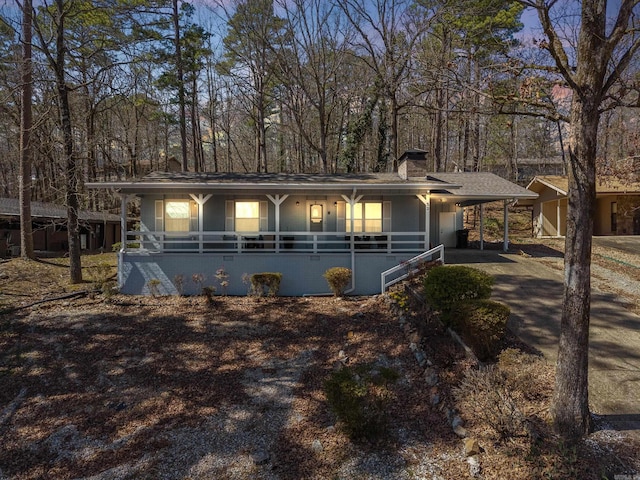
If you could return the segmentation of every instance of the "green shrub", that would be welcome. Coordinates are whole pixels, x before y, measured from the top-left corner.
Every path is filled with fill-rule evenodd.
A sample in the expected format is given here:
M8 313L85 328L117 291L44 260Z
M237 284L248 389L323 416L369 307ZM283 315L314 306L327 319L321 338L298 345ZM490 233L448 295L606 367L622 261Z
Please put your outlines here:
M250 275L249 279L251 287L251 293L260 296L267 295L272 296L276 296L279 290L282 277L282 273L266 272L261 273L255 273Z
M343 296L346 289L349 285L351 281L352 275L351 269L344 267L331 267L323 275L326 280L327 280L329 287L335 296Z
M450 317L453 327L462 337L467 345L473 350L480 360L488 360L497 354L506 331L506 326L510 313L509 307L501 303L486 299L464 301L457 303L450 312Z
M329 405L340 421L345 432L352 440L369 440L381 437L386 433L387 427L386 407L394 395L388 386L397 381L399 375L396 371L389 368L384 368L375 369L366 365L351 367L343 367L333 372L324 385L324 389Z
M127 245L127 248L135 249L140 248L140 243L138 242L127 242L126 247ZM116 242L112 244L112 251L115 252L119 252L121 248L122 244L121 242Z
M460 301L471 299L485 299L490 297L494 279L489 274L474 268L463 266L436 266L428 271L424 278L424 292L426 301L435 309L443 313L443 320L448 323L448 312Z

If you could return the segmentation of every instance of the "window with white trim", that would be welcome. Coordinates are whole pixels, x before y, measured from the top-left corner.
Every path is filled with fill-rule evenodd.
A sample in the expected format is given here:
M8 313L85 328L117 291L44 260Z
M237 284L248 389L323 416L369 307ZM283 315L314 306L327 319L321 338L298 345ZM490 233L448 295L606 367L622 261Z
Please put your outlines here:
M169 200L157 200L155 206L155 231L164 231L170 233L184 233L198 230L198 206L196 202L186 199L173 199Z
M267 216L268 212L268 206L266 201L250 200L226 200L225 231L247 232L249 233L253 232L266 231L268 228Z
M260 202L256 201L235 201L235 230L239 232L256 232L260 230Z
M369 232L374 233L383 231L383 206L382 202L363 202L354 204L353 215L353 229L354 233ZM346 232L351 232L351 207L346 204L345 218L346 216Z

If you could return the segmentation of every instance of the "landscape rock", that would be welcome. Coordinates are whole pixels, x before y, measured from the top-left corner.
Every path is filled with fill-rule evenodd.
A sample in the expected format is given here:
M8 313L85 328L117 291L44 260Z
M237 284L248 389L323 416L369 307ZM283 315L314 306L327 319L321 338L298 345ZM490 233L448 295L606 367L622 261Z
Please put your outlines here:
M426 358L425 353L418 349L414 352L414 355L418 364L423 368L425 364L426 366Z
M459 426L462 426L464 423L462 419L459 415L455 415L452 420L451 423L452 428L454 429Z
M479 477L481 473L481 466L480 461L477 455L475 455L467 458L469 459L467 459L469 465L470 475L475 478Z
M270 459L270 457L269 453L265 450L259 450L253 454L253 462L257 465L262 465L268 463Z
M468 432L467 431L463 426L460 425L453 428L454 433L458 436L458 437L463 439L467 437L468 436Z
M466 456L469 457L480 454L481 452L481 448L477 439L473 438L466 438L463 440L464 446L464 451Z
M425 370L425 371L424 375L426 384L431 387L437 385L438 381L438 374L435 368L431 367L430 367Z
M312 451L317 454L321 453L323 451L323 447L321 441L317 439L314 439L311 446Z

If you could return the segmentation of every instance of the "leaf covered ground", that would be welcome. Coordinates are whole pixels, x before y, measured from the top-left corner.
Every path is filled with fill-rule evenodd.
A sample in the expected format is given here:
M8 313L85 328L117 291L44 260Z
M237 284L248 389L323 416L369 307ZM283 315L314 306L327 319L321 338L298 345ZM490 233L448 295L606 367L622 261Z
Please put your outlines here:
M383 297L345 298L286 298L216 297L212 305L203 297L136 297L95 293L91 282L69 287L64 259L36 262L15 259L0 264L0 297L4 311L0 321L0 478L23 479L50 478L170 478L238 478L293 479L304 478L449 479L472 478L461 440L452 430L445 406L457 408L470 435L480 441L481 478L600 478L605 475L634 473L638 456L635 444L618 432L598 432L577 447L563 447L548 430L548 402L553 376L551 367L542 363L537 367L536 384L527 383L527 395L513 395L520 412L536 428L500 439L477 411L480 399L457 402L453 392L473 366L460 348L450 340L431 314L417 306L409 307L422 330L421 345L439 372L439 385L429 387L409 345L411 340ZM325 399L324 382L337 367L367 365L392 369L400 375L384 408L388 429L384 437L351 441ZM86 278L101 282L113 275L114 255L83 257ZM35 303L85 289L86 296ZM523 346L513 337L505 346Z

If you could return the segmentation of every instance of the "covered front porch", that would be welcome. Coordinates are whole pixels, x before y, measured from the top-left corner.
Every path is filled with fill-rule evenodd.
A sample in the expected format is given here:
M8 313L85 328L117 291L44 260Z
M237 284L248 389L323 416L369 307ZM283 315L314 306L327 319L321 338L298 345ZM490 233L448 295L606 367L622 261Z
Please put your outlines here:
M394 267L394 274L401 275L404 268L411 268L412 259L436 246L455 247L462 229L464 207L499 200L504 202L506 219L508 203L514 198L537 196L489 173L439 173L416 177L404 177L397 174L254 174L173 172L152 174L138 181L96 184L89 187L114 189L120 194L123 227L128 213L128 202L140 199L140 221L137 229L124 233L119 254L119 285L123 293L150 294L150 284L160 293L200 294L202 286L216 287L216 271L223 269L228 276L227 294L242 295L248 292L242 278L254 273L277 272L283 274L280 295L314 295L329 293L323 274L331 267L347 267L353 271L353 282L347 293L359 295L380 293L382 284L381 275ZM505 220L504 249L508 247L508 224ZM194 276L206 280L192 282Z

